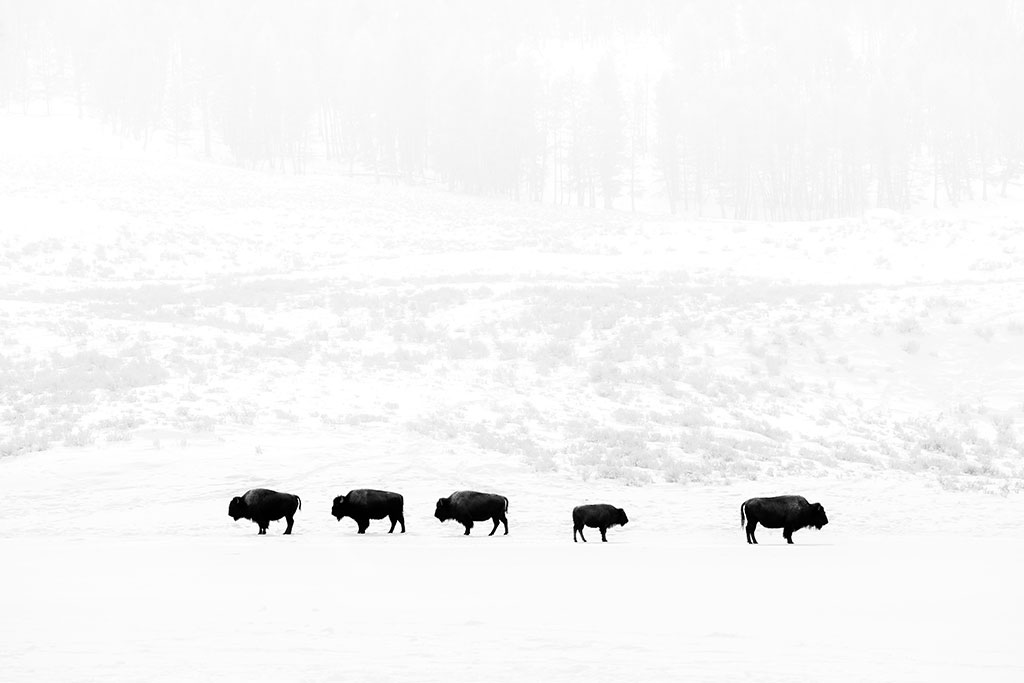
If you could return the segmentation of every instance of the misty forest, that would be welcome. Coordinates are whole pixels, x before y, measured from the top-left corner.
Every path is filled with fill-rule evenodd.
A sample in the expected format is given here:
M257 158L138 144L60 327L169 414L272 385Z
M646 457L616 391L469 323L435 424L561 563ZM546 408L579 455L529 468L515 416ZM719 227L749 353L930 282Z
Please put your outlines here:
M130 2L6 3L0 30L0 104L28 107L40 102L74 101L81 116L99 117L117 132L143 139L160 130L183 147L252 167L297 172L326 163L339 171L540 202L747 219L794 220L857 215L872 207L903 210L924 201L940 207L1001 194L1024 173L1024 75L1024 8L1019 2L825 2L747 3L658 1L554 3L528 0L502 3L478 2L167 2L155 6Z

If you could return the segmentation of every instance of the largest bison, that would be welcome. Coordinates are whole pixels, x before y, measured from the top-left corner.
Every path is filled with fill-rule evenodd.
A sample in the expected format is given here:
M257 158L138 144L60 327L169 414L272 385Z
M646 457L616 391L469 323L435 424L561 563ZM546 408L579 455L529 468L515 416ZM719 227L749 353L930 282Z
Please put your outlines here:
M248 518L259 526L259 535L265 535L270 522L285 518L287 523L285 535L291 534L295 512L301 508L301 499L296 495L281 493L267 489L251 489L241 496L233 498L229 505L229 515L236 521L242 518Z
M792 536L793 532L800 529L813 527L819 530L829 523L824 508L820 503L809 503L803 496L788 495L782 496L759 498L752 498L741 504L741 525L745 525L747 544L757 544L754 532L758 523L767 528L782 528L784 537L789 545L793 543Z
M471 491L456 491L450 497L438 499L434 516L440 521L455 520L465 527L465 535L469 535L475 521L493 520L494 526L489 535L494 535L499 525L504 524L504 534L508 535L508 524L506 515L508 508L508 499L501 495Z

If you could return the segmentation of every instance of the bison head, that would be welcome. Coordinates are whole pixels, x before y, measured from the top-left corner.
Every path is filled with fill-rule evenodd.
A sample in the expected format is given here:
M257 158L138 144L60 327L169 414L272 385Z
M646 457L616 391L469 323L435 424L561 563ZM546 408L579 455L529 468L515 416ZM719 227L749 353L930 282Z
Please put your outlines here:
M624 510L620 508L616 508L616 522L619 526L623 526L627 524L629 520Z
M234 497L229 504L229 515L236 521L247 516L248 512L247 505L243 497Z
M331 513L339 522L346 513L345 496L339 496L334 499Z
M815 503L810 506L809 520L810 525L819 530L824 526L828 524L828 520L823 506L819 503Z
M434 515L439 521L443 522L452 519L453 517L450 498L442 498L437 501L437 503Z

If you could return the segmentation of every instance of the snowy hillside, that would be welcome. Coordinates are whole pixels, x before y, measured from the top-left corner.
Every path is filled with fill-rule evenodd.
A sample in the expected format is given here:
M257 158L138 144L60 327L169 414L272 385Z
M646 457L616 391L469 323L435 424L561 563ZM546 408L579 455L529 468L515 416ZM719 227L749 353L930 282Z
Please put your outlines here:
M610 211L546 207L327 175L276 175L202 162L111 137L88 123L7 116L0 129L0 459L0 656L3 680L252 680L253 676L306 680L1019 680L1024 671L1014 624L1024 605L1016 572L1024 499L1024 214L1013 206L816 223L670 222ZM738 517L745 497L797 492L825 505L832 523L821 531L798 531L795 548L783 548L779 531L760 530L764 548L747 548ZM331 497L362 485L403 492L410 533L388 537L377 522L365 538L328 515ZM432 519L434 500L462 487L507 494L511 535L490 539ZM295 537L257 537L255 526L226 517L229 498L259 485L302 495ZM629 511L630 525L609 531L609 544L571 545L570 509L584 501L616 503Z
M262 433L360 434L371 428L428 438L432 451L501 455L543 471L628 482L725 482L755 478L897 469L936 477L950 487L1018 488L1022 475L1024 340L1024 229L1013 215L906 217L880 214L861 220L815 224L669 223L604 211L549 208L327 176L280 176L163 158L96 135L83 124L60 145L31 145L33 120L7 120L3 132L17 152L3 160L3 412L0 452L9 455L57 447L87 447L125 441L168 445L207 435L243 434L256 445Z

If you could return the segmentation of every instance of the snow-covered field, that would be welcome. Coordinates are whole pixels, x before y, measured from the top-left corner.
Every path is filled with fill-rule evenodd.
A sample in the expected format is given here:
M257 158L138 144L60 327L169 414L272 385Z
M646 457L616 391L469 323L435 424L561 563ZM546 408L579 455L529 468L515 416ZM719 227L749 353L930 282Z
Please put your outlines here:
M1019 581L1021 499L981 493L952 493L900 476L864 481L821 479L750 482L735 486L665 485L630 487L538 473L494 457L475 463L453 457L458 473L422 460L431 443L412 439L400 446L374 428L365 442L284 435L268 441L261 458L238 446L245 434L161 449L122 443L103 453L72 448L4 460L2 554L4 680L351 680L598 680L1017 681L1024 672L1018 623L1024 604L1024 589ZM826 501L832 523L823 530L797 532L795 546L784 546L779 531L760 530L760 547L744 544L737 505L744 496L783 487ZM510 498L510 536L461 536L461 529L432 520L433 502L455 482L503 492ZM329 514L331 496L352 486L382 482L406 493L408 534L388 536L381 521L360 537L350 519L338 524ZM273 523L268 537L258 537L251 522L232 522L226 515L227 498L258 480L302 494L294 536L280 536L284 523ZM610 543L572 544L569 508L584 499L613 501L629 510L631 524L609 532Z
M7 116L0 127L0 603L0 680L286 679L301 680L1023 680L1019 625L1024 518L1024 212L1008 203L935 215L873 214L861 220L769 225L708 220L663 221L608 212L535 206L325 175L281 176L210 164L112 139L80 123ZM760 547L744 544L738 506L747 496L799 493L826 505L831 525L795 534L796 546L784 547L779 531L759 530ZM409 534L388 536L377 522L363 538L328 515L333 496L363 485L404 493ZM431 518L435 499L463 487L509 496L509 537L470 536ZM293 538L227 518L227 501L256 485L296 493L304 499ZM585 501L622 505L632 522L609 532L610 543L571 544L570 508Z
M413 440L400 447L372 429L363 443L334 438L315 443L293 435L270 440L261 459L237 445L245 435L159 450L125 443L100 452L72 449L5 459L2 552L4 680L479 680L598 680L1017 681L1024 672L1018 623L1024 601L1019 575L1021 500L982 493L952 493L899 476L863 481L823 479L750 482L735 486L661 485L630 487L535 472L496 458L461 463L458 474L420 459L430 442ZM832 523L823 530L797 532L795 546L784 546L779 531L760 530L761 546L744 545L737 504L744 496L783 487L826 501ZM462 536L459 528L432 520L433 502L456 482L504 492L510 499L510 536ZM331 495L350 486L382 482L406 493L408 534L388 536L383 522L358 537L351 519L338 524L329 514ZM258 480L303 494L294 536L281 536L282 522L261 538L249 522L233 523L226 515L227 498ZM631 524L609 532L610 543L572 544L569 507L584 499L613 501L629 510Z

